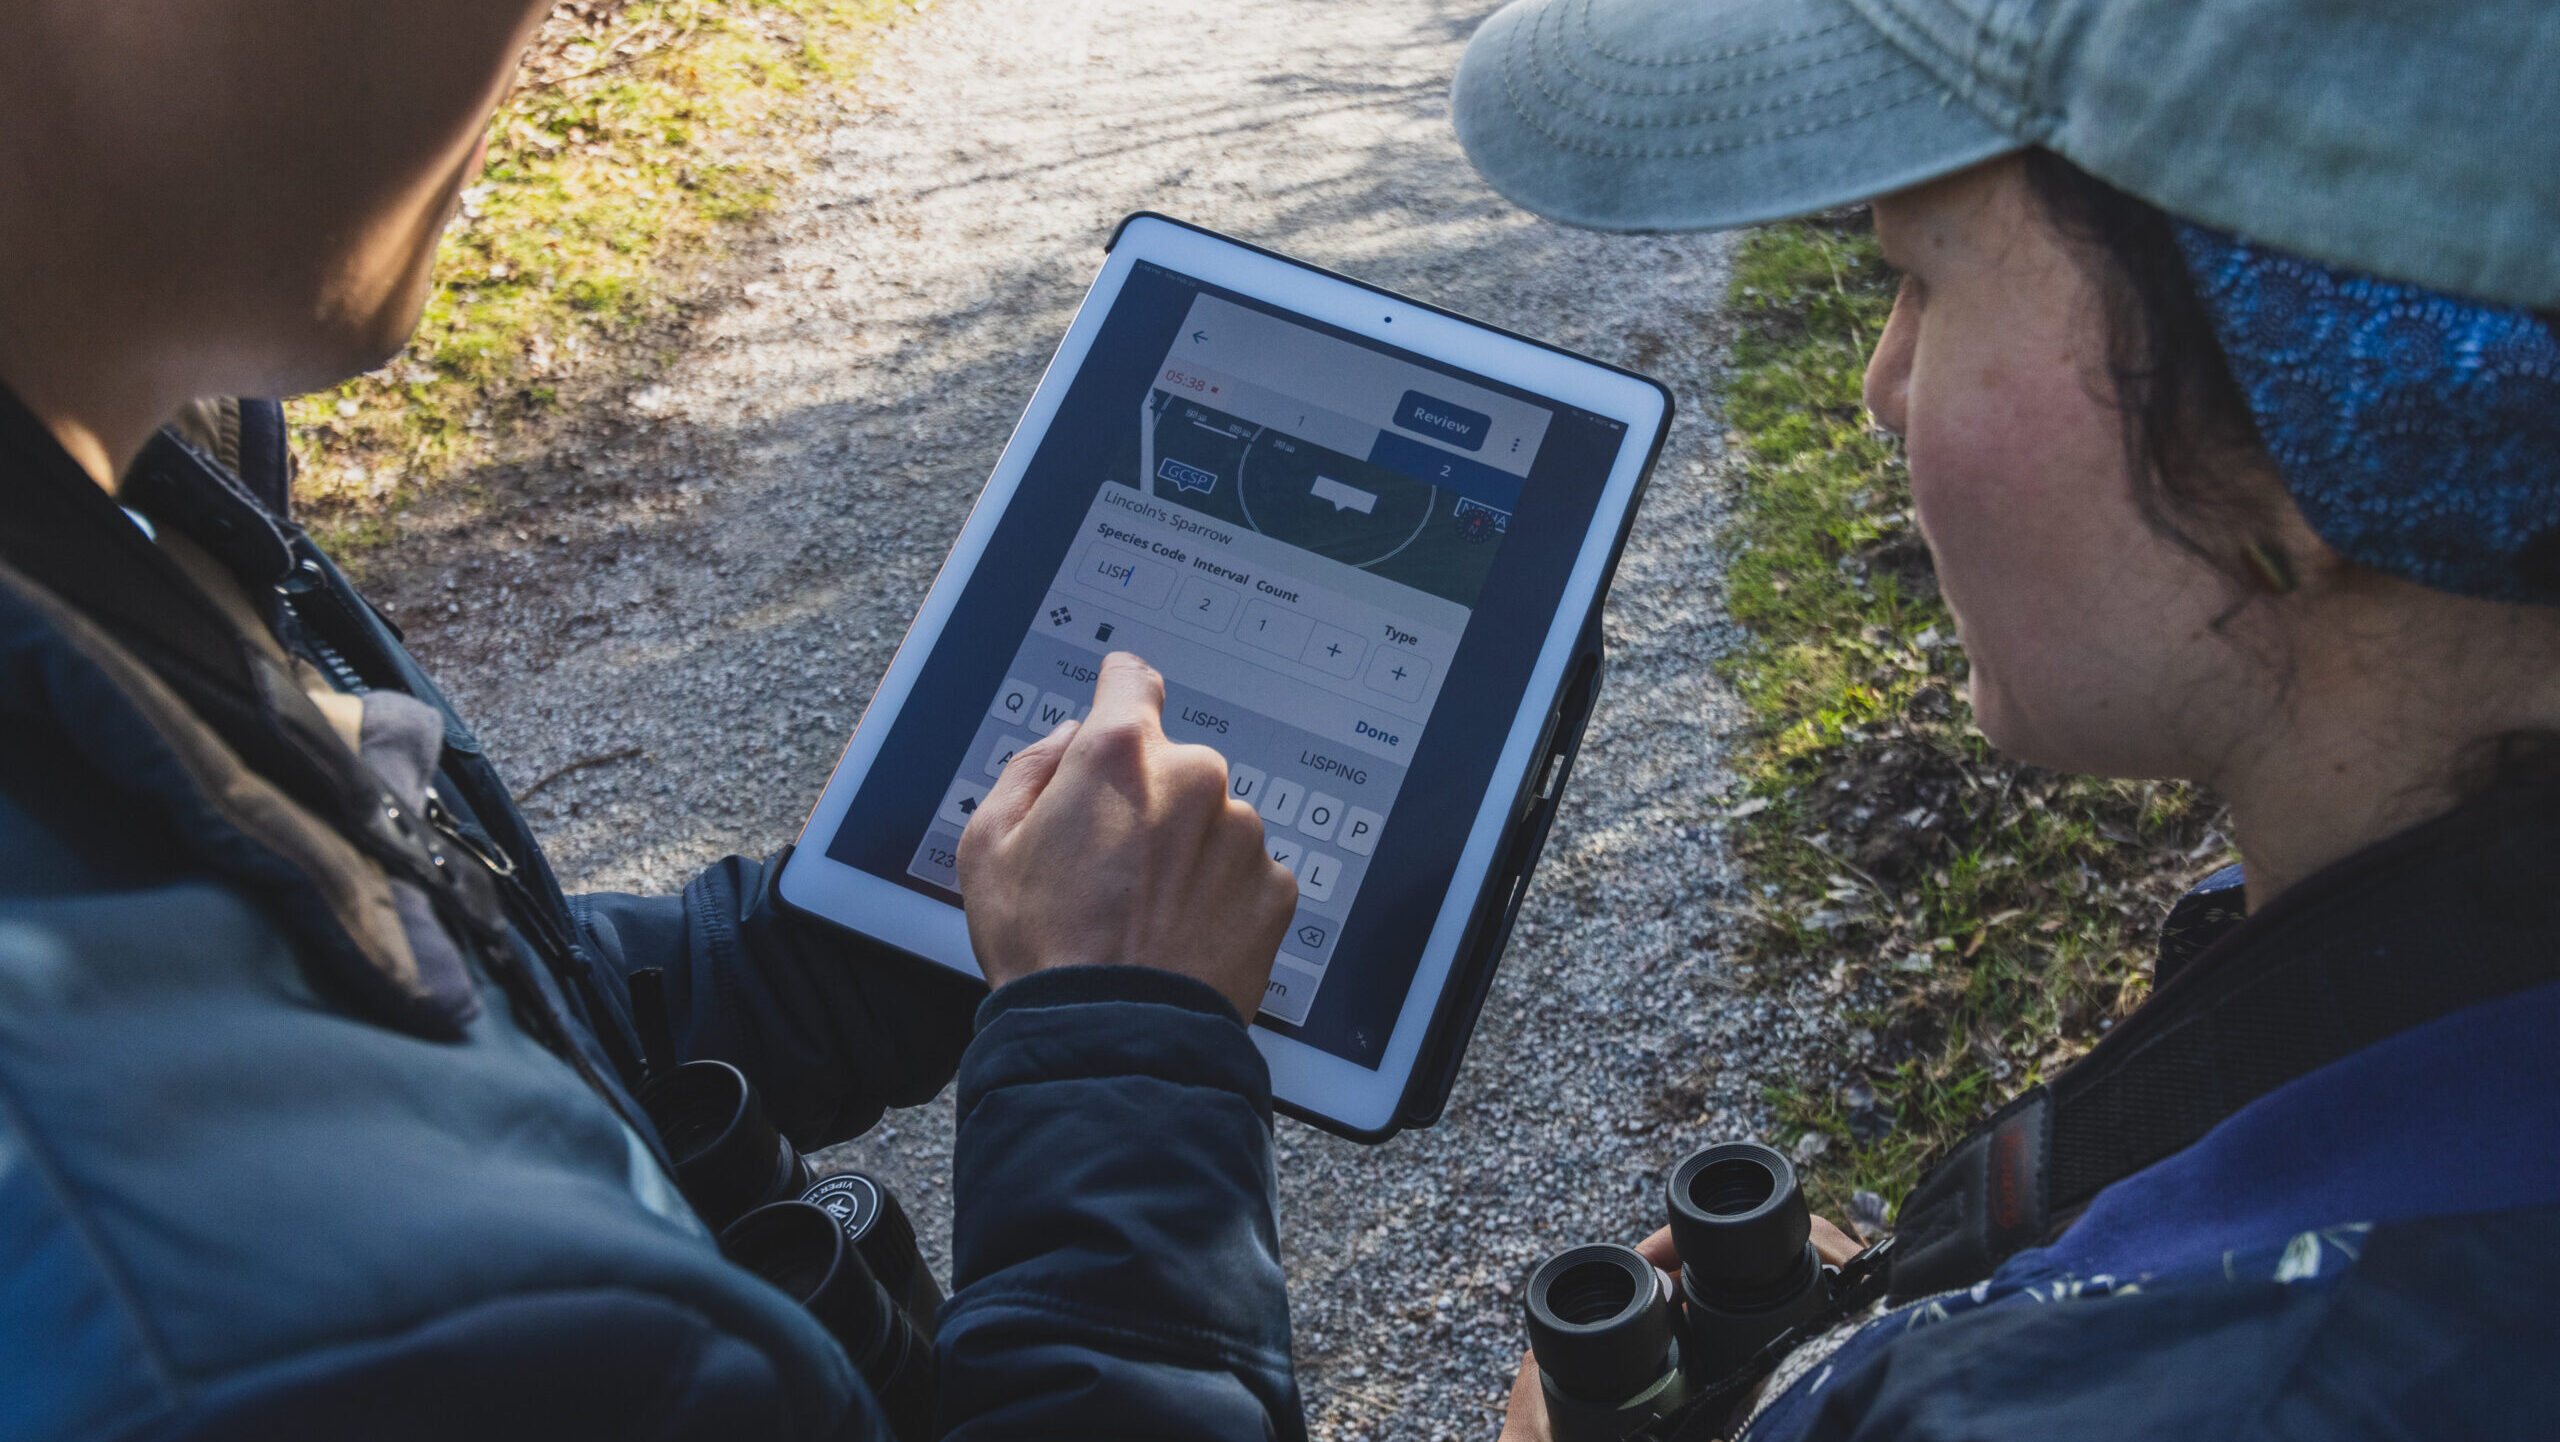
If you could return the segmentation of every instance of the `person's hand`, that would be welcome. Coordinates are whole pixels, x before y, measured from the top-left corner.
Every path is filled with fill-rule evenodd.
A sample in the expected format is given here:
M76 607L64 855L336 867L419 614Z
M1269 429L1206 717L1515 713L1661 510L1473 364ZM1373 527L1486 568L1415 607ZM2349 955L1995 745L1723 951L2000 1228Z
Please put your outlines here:
M1533 1353L1525 1351L1509 1396L1503 1423L1497 1442L1551 1442L1552 1436L1549 1421L1544 1406L1540 1373Z
M1194 977L1219 990L1248 1022L1257 1013L1297 892L1289 872L1265 852L1263 826L1252 807L1229 796L1226 762L1211 747L1172 743L1162 731L1163 678L1133 654L1114 652L1103 663L1089 720L1066 724L1017 753L963 830L957 867L971 943L991 987L1052 967L1112 963L1150 966Z
M1497 1442L1552 1442L1535 1355L1525 1353L1508 1399L1504 1423ZM1823 1263L1839 1267L1863 1248L1854 1237L1818 1215L1811 1218L1811 1240ZM1637 1244L1636 1250L1657 1268L1673 1275L1675 1287L1680 1260L1667 1225Z

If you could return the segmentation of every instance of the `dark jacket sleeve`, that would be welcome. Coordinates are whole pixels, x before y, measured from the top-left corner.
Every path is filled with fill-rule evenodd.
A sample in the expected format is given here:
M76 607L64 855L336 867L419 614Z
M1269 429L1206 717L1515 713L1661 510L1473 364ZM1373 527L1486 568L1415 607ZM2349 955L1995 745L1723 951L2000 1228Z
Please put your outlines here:
M1183 977L1131 967L1081 967L1038 973L991 996L961 1067L955 1169L955 1293L940 1316L938 1429L952 1438L1063 1437L1303 1438L1305 1432L1290 1362L1289 1322L1277 1244L1268 1069L1236 1014L1211 988Z
M585 940L625 985L642 969L661 972L676 1061L716 1058L738 1065L756 1086L769 1117L804 1150L838 1141L868 1128L888 1106L920 1105L940 1092L954 1074L985 987L971 978L868 941L786 906L775 890L782 858L763 863L734 855L707 869L674 898L591 893L569 899Z

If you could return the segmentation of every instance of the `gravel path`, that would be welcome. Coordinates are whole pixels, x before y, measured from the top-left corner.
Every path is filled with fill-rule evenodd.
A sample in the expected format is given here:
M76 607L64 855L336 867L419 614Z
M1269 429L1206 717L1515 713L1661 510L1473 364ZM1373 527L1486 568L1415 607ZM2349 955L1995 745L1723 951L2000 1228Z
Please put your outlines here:
M1515 1289L1537 1256L1569 1242L1650 1230L1662 1171L1686 1147L1764 1127L1763 1084L1791 1073L1819 1010L1745 996L1717 970L1714 909L1730 881L1713 823L1735 704L1707 667L1726 639L1717 596L1718 447L1704 400L1718 350L1726 248L1715 238L1600 237L1549 226L1503 204L1471 177L1447 128L1446 84L1486 0L1269 0L1229 7L1119 0L954 0L903 27L760 246L682 334L658 379L564 423L530 461L478 477L482 503L422 509L374 579L521 788L555 776L530 805L571 888L669 889L725 850L767 851L792 838L1124 212L1156 207L1665 377L1683 409L1608 613L1613 671L1556 835L1444 1125L1373 1149L1281 1125L1282 1206L1306 1399L1319 1438L1489 1437L1521 1345ZM830 1158L881 1170L914 1200L937 1253L947 1238L948 1101L905 1114Z

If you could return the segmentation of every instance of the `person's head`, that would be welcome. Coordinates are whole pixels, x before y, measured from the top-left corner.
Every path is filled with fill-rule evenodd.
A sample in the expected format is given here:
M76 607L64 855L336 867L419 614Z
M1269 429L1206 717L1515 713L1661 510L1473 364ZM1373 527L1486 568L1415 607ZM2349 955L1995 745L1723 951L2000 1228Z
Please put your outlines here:
M2432 700L2450 700L2482 726L2539 715L2560 673L2560 606L2504 603L2442 591L2343 557L2304 516L2265 445L2183 261L2168 217L2041 151L1985 163L1874 202L1877 233L1904 286L1868 371L1867 400L1878 421L1905 439L1919 517L1969 649L1978 724L2003 749L2038 763L2099 774L2212 778L2295 728L2297 705L2326 706L2395 677L2471 678L2462 690L2433 689L2366 721L2420 727Z
M2560 98L2538 79L2560 56L2560 12L2516 0L2440 9L2273 0L2065 0L2051 7L1832 0L1525 0L1486 22L1456 81L1456 122L1472 158L1504 193L1557 218L1610 228L1707 228L1869 199L1885 256L1907 279L1867 377L1872 411L1906 440L1917 509L1970 654L1978 723L2006 751L2066 770L2230 782L2271 750L2296 766L2355 742L2445 761L2459 745L2560 717L2559 453L2519 454L2535 434L2514 399L2555 378L2549 331L2527 326L2525 371L2501 408L2465 412L2489 383L2474 368L2440 382L2396 376L2390 293L2421 320L2560 300ZM2250 376L2237 374L2223 332L2282 331L2298 317L2258 298L2299 273L2329 287L2341 323L2307 354L2249 351ZM2504 488L2475 506L2474 481Z
M143 6L96 0L19 0L0 8L0 376L42 414L106 406L117 414L70 418L107 434L102 450L136 444L168 409L196 394L290 395L377 365L403 343L424 304L433 249L522 47L545 7L539 0L180 0Z

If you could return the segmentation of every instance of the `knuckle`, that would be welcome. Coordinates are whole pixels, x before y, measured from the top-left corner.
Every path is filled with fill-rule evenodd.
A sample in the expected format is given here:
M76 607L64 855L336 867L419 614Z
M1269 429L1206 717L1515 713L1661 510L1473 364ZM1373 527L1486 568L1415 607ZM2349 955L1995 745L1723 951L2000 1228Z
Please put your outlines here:
M1195 744L1187 744L1170 748L1166 768L1168 780L1185 799L1205 800L1212 797L1224 797L1226 793L1227 773L1224 760L1213 748Z
M1143 765L1151 738L1150 729L1138 718L1117 717L1090 722L1080 729L1078 748L1089 762L1119 771L1133 772Z
M1260 851L1266 834L1265 826L1252 804L1226 794L1222 782L1221 793L1223 799L1223 824L1240 842L1249 843L1255 851Z

